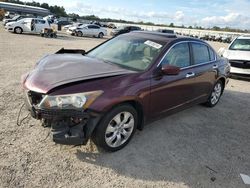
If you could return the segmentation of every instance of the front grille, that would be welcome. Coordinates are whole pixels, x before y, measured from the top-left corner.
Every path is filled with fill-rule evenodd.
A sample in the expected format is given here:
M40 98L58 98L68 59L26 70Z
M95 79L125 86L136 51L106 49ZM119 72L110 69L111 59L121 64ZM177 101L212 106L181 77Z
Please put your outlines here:
M79 118L88 119L89 117L89 115L83 110L79 110L65 109L61 110L53 109L36 109L36 110L41 117L46 119L61 118L70 117L75 118Z
M231 60L229 61L231 66L233 67L245 69L250 69L250 61L235 60Z

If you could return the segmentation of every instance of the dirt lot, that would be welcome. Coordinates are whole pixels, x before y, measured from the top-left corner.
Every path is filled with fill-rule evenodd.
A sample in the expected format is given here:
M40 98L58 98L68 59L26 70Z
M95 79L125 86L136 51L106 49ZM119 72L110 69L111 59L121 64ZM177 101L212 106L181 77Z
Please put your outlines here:
M5 32L1 25L0 32L0 112L1 121L0 138L0 187L136 187L229 187L233 188L246 187L238 174L242 173L250 175L250 83L246 81L235 80L231 79L219 104L214 108L210 109L199 105L146 126L142 132L137 132L129 145L122 150L114 153L106 153L98 150L91 144L80 147L73 147L56 145L47 137L49 130L42 128L39 121L28 118L19 128L16 124L18 111L23 102L23 97L20 85L20 78L22 74L30 70L41 57L48 53L53 53L61 47L90 49L105 39L77 38L64 36L57 39L46 39L30 35L17 35ZM212 45L217 49L226 44L213 43ZM26 115L25 111L22 116Z

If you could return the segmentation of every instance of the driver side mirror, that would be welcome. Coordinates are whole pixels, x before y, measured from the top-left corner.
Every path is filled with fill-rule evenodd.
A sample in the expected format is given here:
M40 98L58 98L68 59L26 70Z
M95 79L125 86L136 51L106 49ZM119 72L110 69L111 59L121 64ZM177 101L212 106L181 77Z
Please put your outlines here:
M180 72L180 68L176 66L170 65L163 65L161 69L162 73L165 75L178 75Z

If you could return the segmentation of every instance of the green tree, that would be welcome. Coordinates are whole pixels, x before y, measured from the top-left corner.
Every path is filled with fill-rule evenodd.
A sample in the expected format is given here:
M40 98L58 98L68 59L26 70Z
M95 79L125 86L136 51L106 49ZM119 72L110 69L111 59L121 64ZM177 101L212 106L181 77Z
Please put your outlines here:
M174 23L170 23L169 27L174 27Z

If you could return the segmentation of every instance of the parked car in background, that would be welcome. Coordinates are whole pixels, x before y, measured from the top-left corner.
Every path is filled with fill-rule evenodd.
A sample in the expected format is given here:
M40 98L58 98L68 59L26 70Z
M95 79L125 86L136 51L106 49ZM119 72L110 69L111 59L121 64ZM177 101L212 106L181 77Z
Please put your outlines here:
M228 81L229 65L228 60L217 55L210 45L201 40L177 36L163 33L139 31L125 34L111 39L87 52L80 50L61 49L55 54L46 56L37 63L34 69L22 78L22 83L24 90L27 107L34 118L43 120L45 126L51 127L53 140L60 144L77 145L86 144L91 137L96 145L110 151L116 151L124 147L131 139L137 129L142 130L144 124L163 116L188 108L193 105L202 103L211 108L218 103Z
M58 26L58 28L59 32L61 30L63 26L70 25L72 25L72 22L68 21L61 21L63 20L59 21L61 20L57 21L56 23Z
M222 42L222 36L218 35L216 35L214 39L215 40L213 41Z
M67 25L63 28L67 30L66 32L71 35L74 35L75 33L76 28L79 28L83 26L85 24L81 23L75 23L72 25Z
M225 43L231 43L232 41L232 37L230 36L224 35L221 37L221 41Z
M108 23L107 26L109 28L116 29L117 27L116 28L115 24L112 23Z
M113 36L117 36L121 34L128 33L132 31L136 31L141 30L141 28L136 26L121 26L116 29L113 29L111 32L112 37Z
M26 19L22 19L16 22L10 22L6 24L5 29L10 32L13 32L18 34L22 34L23 32L30 33L38 33L40 34L42 30L46 28L50 28L50 26L47 20L35 18L24 18Z
M158 29L157 32L167 33L172 34L174 34L174 30L166 29Z
M15 22L22 19L27 18L34 18L34 16L28 15L17 15L12 18L10 19L3 19L3 25L5 26L7 23L11 22Z
M85 24L87 25L83 25L77 28L76 27L75 34L75 35L79 37L86 36L102 38L107 35L107 31L106 29L94 24Z
M228 48L221 48L218 53L229 60L231 66L231 70L229 71L233 74L245 75L250 76L250 36L241 36L239 37L238 37L230 44Z
M199 39L204 40L208 40L209 39L209 35L203 35L199 37L201 38Z
M9 19L13 18L14 17L18 15L14 12L7 11L4 15L4 18Z

